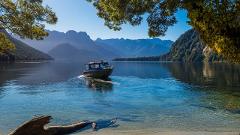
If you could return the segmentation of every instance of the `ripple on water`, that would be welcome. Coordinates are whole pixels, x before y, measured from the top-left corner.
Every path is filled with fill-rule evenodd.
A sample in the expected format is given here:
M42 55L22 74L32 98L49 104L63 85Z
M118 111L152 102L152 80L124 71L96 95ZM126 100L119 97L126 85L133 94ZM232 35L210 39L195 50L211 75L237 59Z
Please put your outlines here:
M87 119L92 120L108 120L113 118L117 118L120 125L116 128L120 130L132 129L135 130L153 128L167 130L181 130L200 131L204 130L211 131L236 131L240 129L240 116L238 109L240 104L238 91L227 91L223 89L231 90L233 87L222 88L217 85L199 85L205 79L198 75L194 76L197 72L190 73L192 70L182 73L185 69L182 67L167 65L146 63L148 64L138 66L140 64L123 67L124 70L118 69L109 80L87 79L80 75L66 76L69 78L62 78L41 83L33 79L37 76L41 76L41 69L31 69L35 72L20 73L24 76L6 82L0 86L0 128L6 133L34 115L48 114L53 116L53 124L59 124L70 123L79 120ZM71 67L67 75L73 72ZM218 81L216 77L212 77L213 81ZM181 75L177 74L181 68ZM56 76L61 77L58 71ZM73 71L76 73L82 73L79 71ZM47 78L50 76L44 76L41 78ZM43 71L47 70L45 66Z

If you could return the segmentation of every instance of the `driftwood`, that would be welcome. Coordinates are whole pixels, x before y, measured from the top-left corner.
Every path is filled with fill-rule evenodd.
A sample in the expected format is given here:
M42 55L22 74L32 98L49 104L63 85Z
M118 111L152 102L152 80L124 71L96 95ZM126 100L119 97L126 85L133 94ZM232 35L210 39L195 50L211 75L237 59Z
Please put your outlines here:
M49 121L53 118L50 116L40 116L42 117L37 117L32 119L32 120L26 122L17 128L16 130L9 134L10 135L64 135L72 133L77 131L91 124L95 125L97 123L88 121L79 122L74 124L63 126L45 126L51 122Z

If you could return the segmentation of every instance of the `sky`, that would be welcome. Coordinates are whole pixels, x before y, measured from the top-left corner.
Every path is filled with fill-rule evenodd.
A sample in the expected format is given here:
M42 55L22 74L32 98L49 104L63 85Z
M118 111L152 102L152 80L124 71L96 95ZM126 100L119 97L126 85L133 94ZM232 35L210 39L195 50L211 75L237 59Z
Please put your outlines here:
M53 25L46 25L46 29L51 30L55 30L63 32L70 30L74 30L78 32L80 31L87 32L90 37L94 40L98 38L106 39L113 38L121 38L136 39L149 38L148 33L148 28L147 21L143 20L142 24L138 26L132 26L128 24L124 24L121 31L115 31L111 30L106 26L104 24L104 20L97 16L97 10L93 6L93 5L85 0L44 0L44 5L48 5L58 16L58 20L57 24ZM159 37L160 39L169 40L175 41L178 37L186 31L191 28L186 22L188 19L185 11L180 11L176 13L178 23L168 29L167 34L163 37Z

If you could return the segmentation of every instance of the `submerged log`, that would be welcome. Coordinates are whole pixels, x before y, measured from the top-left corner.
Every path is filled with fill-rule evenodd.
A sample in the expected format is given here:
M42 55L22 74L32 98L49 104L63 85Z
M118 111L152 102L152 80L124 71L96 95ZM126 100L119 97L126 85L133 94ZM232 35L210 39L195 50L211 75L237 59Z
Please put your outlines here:
M64 135L68 134L73 133L91 124L93 123L89 121L77 122L79 123L77 123L64 126L60 125L61 126L45 126L51 122L49 121L53 118L50 116L41 116L39 117L34 118L31 120L26 122L20 126L15 130L11 133L8 135Z

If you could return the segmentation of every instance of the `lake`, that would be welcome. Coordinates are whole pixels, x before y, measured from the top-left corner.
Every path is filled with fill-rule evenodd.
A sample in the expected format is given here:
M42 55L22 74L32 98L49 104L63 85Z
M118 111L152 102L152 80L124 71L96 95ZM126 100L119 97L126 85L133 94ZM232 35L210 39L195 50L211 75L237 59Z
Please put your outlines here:
M147 130L156 129L160 131L206 131L215 132L240 131L240 65L233 65L220 63L210 64L205 63L201 64L195 64L148 62L112 62L115 68L113 74L108 81L84 79L81 74L84 69L84 63L62 62L48 62L44 63L22 63L0 64L0 132L5 134L14 129L19 125L35 116L44 115L50 115L55 119L51 120L53 124L65 124L81 120L91 120L102 121L117 118L117 125L108 128L103 126L102 129L125 131L130 130ZM92 132L92 130L85 130L81 132Z

